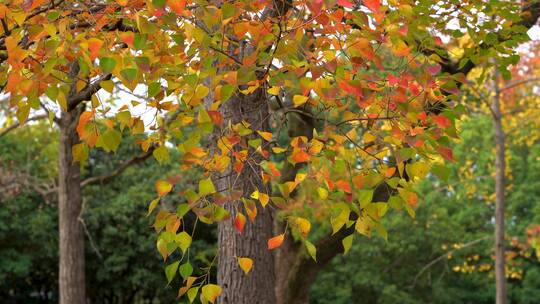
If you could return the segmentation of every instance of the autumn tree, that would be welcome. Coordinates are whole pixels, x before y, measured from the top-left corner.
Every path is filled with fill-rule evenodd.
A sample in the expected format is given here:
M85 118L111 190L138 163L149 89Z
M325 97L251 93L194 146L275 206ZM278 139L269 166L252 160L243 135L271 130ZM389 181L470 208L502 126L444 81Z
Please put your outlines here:
M392 1L286 1L282 0L240 1L74 1L14 0L0 6L3 33L0 38L2 91L9 95L8 116L16 116L20 124L42 111L60 128L59 164L60 276L61 303L84 303L84 238L77 217L81 207L81 185L106 180L122 172L127 166L153 155L160 163L170 160L165 144L174 142L182 158L180 170L195 166L205 172L195 188L165 177L156 184L157 196L148 206L159 232L157 249L168 263L165 269L169 282L180 272L184 285L178 292L193 301L199 293L203 301L230 303L307 303L307 290L320 269L338 253L349 248L356 232L368 237L375 233L387 239L387 232L380 220L391 210L405 210L412 218L419 198L412 187L430 172L444 173L444 161L452 161L451 140L456 137L454 101L466 74L477 64L490 64L486 58L495 58L502 73L514 59L514 46L527 39L523 32L537 21L540 2L532 1L521 7L508 1ZM115 152L124 133L147 135L138 142L142 152L106 176L81 181L80 170L91 147ZM218 253L203 276L192 276L190 244L200 225L217 223L219 228ZM114 103L95 94L102 89L111 93L122 87L133 93L144 87L143 101ZM187 199L174 210L159 203L175 187ZM466 33L472 40L458 59L450 51ZM149 123L134 109L142 103L155 116ZM197 215L198 221L187 227L182 219L189 211ZM209 271L218 262L217 284ZM171 255L180 251L180 259ZM314 226L319 233L310 233Z

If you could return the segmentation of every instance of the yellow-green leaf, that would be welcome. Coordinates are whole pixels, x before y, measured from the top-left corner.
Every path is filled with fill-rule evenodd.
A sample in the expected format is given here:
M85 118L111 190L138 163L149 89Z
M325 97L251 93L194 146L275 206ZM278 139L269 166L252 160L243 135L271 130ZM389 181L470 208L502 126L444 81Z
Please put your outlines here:
M215 303L216 299L218 298L222 291L220 286L219 285L211 284L207 284L202 287L202 296L207 300L212 303Z

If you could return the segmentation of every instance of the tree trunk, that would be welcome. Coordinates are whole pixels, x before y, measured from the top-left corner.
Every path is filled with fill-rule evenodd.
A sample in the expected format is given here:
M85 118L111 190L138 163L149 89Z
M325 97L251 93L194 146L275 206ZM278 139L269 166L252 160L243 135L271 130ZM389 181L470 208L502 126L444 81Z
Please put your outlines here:
M254 304L258 303L270 304L277 303L274 291L275 281L273 252L267 250L267 240L272 238L274 213L270 206L263 208L257 203L257 217L253 223L248 221L242 234L237 233L233 225L233 220L222 221L218 226L218 244L219 250L218 283L222 288L222 294L219 300L220 303L240 304ZM231 99L221 106L220 111L225 120L223 126L228 126L230 120L233 125L243 120L249 123L252 130L268 130L268 108L263 89L260 89L248 96L240 95ZM262 169L258 165L262 159L261 155L249 148L251 159L245 164L241 173L238 177L230 167L221 178L215 178L215 185L218 190L229 189L242 192L243 197L249 197L254 190L262 191L266 186L262 183L261 176ZM237 257L248 257L254 260L253 270L246 275L239 267ZM228 201L224 206L231 214L234 219L237 210L243 210L242 200ZM241 143L243 149L247 148L247 140ZM224 190L224 194L231 193Z
M72 146L79 141L76 131L76 126L81 112L79 107L69 111L63 112L59 123L60 129L59 162L59 238L59 284L60 304L82 304L86 302L85 289L85 260L84 233L81 221L79 221L82 205L80 169L80 164L74 161L72 155Z
M496 201L495 204L495 266L496 288L496 304L505 304L507 300L505 265L504 223L505 197L505 169L506 165L505 160L505 135L502 124L502 116L500 108L500 95L498 82L499 78L497 72L495 72L494 87L495 95L492 102L492 110L493 122L495 133L495 144L496 148L495 157L495 165L496 169L495 182Z

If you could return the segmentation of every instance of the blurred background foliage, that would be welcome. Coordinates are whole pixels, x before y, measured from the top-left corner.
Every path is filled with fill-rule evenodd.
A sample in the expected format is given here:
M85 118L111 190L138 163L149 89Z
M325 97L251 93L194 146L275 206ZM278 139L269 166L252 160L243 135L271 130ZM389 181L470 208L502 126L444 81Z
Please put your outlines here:
M455 147L455 161L447 182L431 176L418 188L421 199L414 221L404 211L399 215L385 218L389 233L388 243L377 236L370 239L355 235L356 240L349 254L335 258L319 276L311 289L311 303L494 303L493 248L493 146L491 121L488 115L476 114L461 123L461 140ZM145 217L148 203L155 195L154 181L163 176L172 176L188 183L197 172L178 172L172 153L170 164L161 166L152 160L130 168L120 176L104 184L88 186L84 191L84 209L81 217L87 229L87 287L92 303L172 303L176 301L173 286L168 287L163 268L163 261L155 249L155 236L150 219ZM47 139L57 136L46 124L36 124L11 133L0 141L0 167L5 177L16 171L18 180L0 194L0 303L55 303L57 299L57 219L55 198L46 192L54 186L56 154L55 141ZM540 292L540 262L527 240L527 229L540 223L540 142L517 141L508 147L509 173L507 223L509 294L512 303L537 303ZM118 163L134 154L137 148L132 139L130 144L123 144L115 155L91 150L89 163L82 174L93 176L109 172ZM200 253L191 263L208 264L214 249L215 231L205 226L197 230L196 245ZM184 199L177 194L161 205L175 206Z

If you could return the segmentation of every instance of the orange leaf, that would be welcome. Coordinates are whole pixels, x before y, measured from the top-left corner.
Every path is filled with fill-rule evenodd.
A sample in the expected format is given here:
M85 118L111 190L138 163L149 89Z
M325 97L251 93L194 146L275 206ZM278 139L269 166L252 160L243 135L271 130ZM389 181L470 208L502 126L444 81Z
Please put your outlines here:
M249 258L245 257L238 257L238 263L240 267L245 273L246 274L250 271L253 265L253 260Z
M284 240L284 234L280 234L280 235L274 237L268 240L267 244L269 250L272 250L276 248L280 247Z
M306 162L309 161L310 157L310 155L304 151L302 150L297 150L292 156L292 160L296 163Z
M185 9L186 1L184 0L168 0L167 3L167 4L171 9L173 11L179 15L182 15Z
M235 218L234 223L235 229L239 232L237 233L242 233L244 229L246 221L246 217L241 213L237 213L236 217Z
M121 40L125 43L130 47L133 47L134 39L134 33L132 32L121 32L120 35Z
M98 57L101 46L102 48L103 42L103 41L96 38L92 38L88 40L88 49L90 53L90 57L92 61L93 60Z

